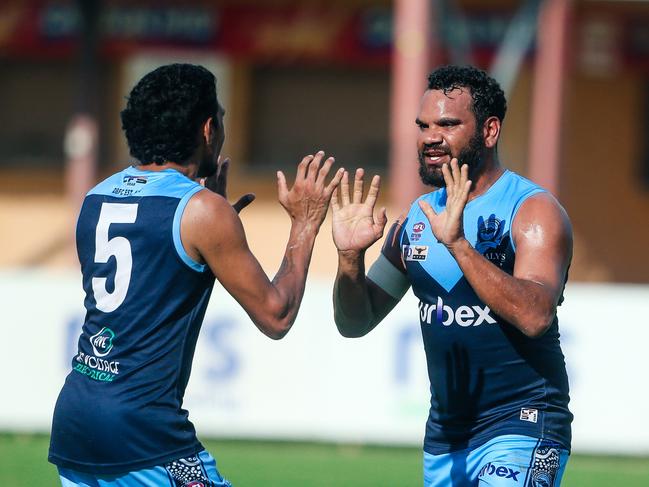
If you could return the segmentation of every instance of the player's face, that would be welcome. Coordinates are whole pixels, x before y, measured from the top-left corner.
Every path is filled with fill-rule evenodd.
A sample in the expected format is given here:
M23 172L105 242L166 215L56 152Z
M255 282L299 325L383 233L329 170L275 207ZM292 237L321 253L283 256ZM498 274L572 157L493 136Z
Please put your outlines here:
M225 111L219 104L217 111L217 114L213 121L212 125L214 133L210 144L206 148L204 152L204 156L199 165L197 173L197 177L208 177L212 176L216 173L218 160L225 138L225 133L223 120Z
M475 116L471 108L473 100L468 89L456 89L445 94L442 90L427 90L422 99L419 113L416 122L419 128L419 134L417 138L419 166L419 175L424 184L439 187L445 186L442 171L443 164L450 164L451 158L456 157L460 164L468 164L470 177L478 171L482 164L485 145L481 127L477 127Z

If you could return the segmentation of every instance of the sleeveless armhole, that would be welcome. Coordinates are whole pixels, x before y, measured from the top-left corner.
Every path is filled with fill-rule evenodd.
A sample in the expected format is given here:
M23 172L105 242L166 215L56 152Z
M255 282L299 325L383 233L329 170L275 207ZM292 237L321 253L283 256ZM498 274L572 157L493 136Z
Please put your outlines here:
M180 229L182 217L187 204L192 196L198 192L204 189L202 186L195 186L186 193L179 202L174 215L173 226L173 238L174 246L178 255L185 264L193 270L199 272L204 272L207 266L203 264L198 263L187 254L182 243Z
M511 236L510 240L514 253L516 250L516 246L513 232L514 228L514 221L519 209L526 200L531 197L538 194L548 192L542 188L536 187L523 194L516 203L512 211L511 222Z

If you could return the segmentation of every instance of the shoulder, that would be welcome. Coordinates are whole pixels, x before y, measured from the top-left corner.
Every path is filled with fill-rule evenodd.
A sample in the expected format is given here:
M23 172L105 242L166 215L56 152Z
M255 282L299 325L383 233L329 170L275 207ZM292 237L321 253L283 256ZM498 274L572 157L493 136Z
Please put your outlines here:
M190 199L187 206L187 210L195 214L196 217L206 216L206 214L212 217L214 216L214 211L221 213L235 212L225 198L218 194L206 188L196 192Z
M544 190L530 196L523 201L517 214L516 219L542 218L547 217L563 221L569 222L569 218L567 212L555 197L547 191Z
M572 228L570 220L566 211L554 196L545 190L532 195L527 198L521 203L520 207L513 220L513 227L514 237L518 239L533 238L572 238Z
M189 245L199 247L217 245L221 242L234 239L243 235L243 228L240 220L236 212L225 198L207 189L195 193L188 202L182 220L182 226L183 236L187 238Z

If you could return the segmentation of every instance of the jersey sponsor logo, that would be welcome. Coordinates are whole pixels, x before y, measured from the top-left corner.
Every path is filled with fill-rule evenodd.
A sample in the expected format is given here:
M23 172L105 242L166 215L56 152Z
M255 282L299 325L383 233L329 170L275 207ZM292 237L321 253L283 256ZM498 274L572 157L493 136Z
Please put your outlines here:
M119 361L110 361L80 352L75 358L76 363L73 368L73 370L94 380L102 382L112 382L119 373Z
M149 181L146 176L127 176L123 176L122 185L128 187L117 186L113 187L112 194L120 196L130 196L140 192L145 184Z
M115 333L108 327L103 327L99 332L89 338L94 354L90 355L80 351L75 358L75 363L73 370L94 380L102 382L112 382L119 373L119 361L110 361L103 358L109 354L113 348L113 341L115 337Z
M107 327L103 327L98 333L90 337L90 343L93 349L94 354L98 357L103 357L109 354L113 347L113 340L115 337L115 333L111 329Z
M407 245L403 245L403 256L406 261L424 261L427 259L429 246Z
M422 233L426 227L425 223L423 222L418 222L413 225L413 231L410 235L410 240L413 241L417 241L421 239L422 235Z
M497 466L489 462L483 466L478 474L478 478L483 478L487 476L494 476L512 480L513 481L518 482L518 476L521 472L505 466Z
M496 320L489 315L490 309L488 306L468 306L464 305L460 306L456 309L444 304L442 298L438 297L436 305L420 301L419 308L421 322L429 324L440 323L445 326L449 326L455 323L462 327L479 326L484 323L491 324L495 324Z
M413 231L417 233L421 233L426 227L425 223L423 222L419 222L413 225Z
M125 176L123 179L123 184L130 186L142 185L147 183L148 179L146 176Z
M538 410L536 409L525 408L521 408L520 415L520 420L535 423L537 423L538 419Z

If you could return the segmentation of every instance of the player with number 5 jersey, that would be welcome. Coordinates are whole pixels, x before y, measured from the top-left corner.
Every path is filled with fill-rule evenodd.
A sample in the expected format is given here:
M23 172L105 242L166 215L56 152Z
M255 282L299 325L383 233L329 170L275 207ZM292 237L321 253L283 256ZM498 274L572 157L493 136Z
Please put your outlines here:
M54 412L49 460L58 466L62 485L116 487L136 485L193 486L230 486L217 470L215 460L202 446L182 404L197 340L215 279L241 304L259 330L275 340L283 337L291 328L300 306L315 238L325 217L332 193L343 174L339 171L326 183L334 160L320 152L305 157L298 166L295 183L289 191L284 174L278 171L279 201L291 217L291 229L282 266L271 282L249 249L238 212L255 197L248 194L231 206L224 197L229 160L221 161L219 155L224 138L223 109L217 101L214 75L200 66L178 64L160 67L144 77L133 90L121 118L132 155L140 162L113 175L93 188L86 196L78 218L76 238L87 311L71 370L60 393Z

